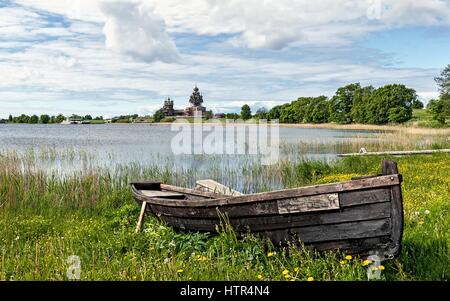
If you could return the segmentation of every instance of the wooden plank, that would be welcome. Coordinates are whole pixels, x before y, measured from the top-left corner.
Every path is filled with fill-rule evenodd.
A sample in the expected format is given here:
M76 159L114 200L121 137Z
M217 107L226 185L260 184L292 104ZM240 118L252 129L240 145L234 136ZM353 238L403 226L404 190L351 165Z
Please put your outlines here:
M299 240L306 244L318 242L342 240L367 238L388 235L390 234L391 222L389 218L385 219L371 220L367 221L343 223L334 225L325 225L295 228L283 230L265 231L264 235L270 238L275 243L279 243L286 239L291 240Z
M340 157L363 156L370 156L391 155L399 156L406 155L426 154L445 153L450 153L450 149L439 149L435 150L425 150L405 151L393 151L373 152L355 153L339 154L336 156Z
M385 202L390 201L390 188L378 188L365 190L342 192L339 194L340 207L343 208L353 206L368 204L372 203Z
M217 210L227 214L229 218L248 217L256 216L259 217L279 214L279 202L282 200L270 200L262 202L231 204L213 207L199 206L183 207L167 205L161 205L152 203L153 212L158 212L162 215L182 217L209 218L215 218L217 215ZM391 197L391 193L389 188L377 188L373 189L359 190L339 193L340 209L355 206L360 206L374 203L389 202ZM191 204L197 202L197 200L190 200Z
M216 207L208 206L209 207L203 206L187 207L169 206L154 204L153 199L148 201L153 211L163 215L181 217L189 217L202 219L203 218L217 218L217 210L220 210L220 212L225 213L230 217L237 217L260 216L278 214L278 208L276 200L252 203L246 203L234 205L214 206ZM194 203L198 201L192 199L190 202Z
M342 240L324 242L320 242L304 245L307 247L313 248L319 251L338 250L344 251L348 254L353 255L357 254L360 255L368 255L371 253L376 252L385 253L390 240L389 234L384 236L367 238L360 239Z
M143 195L150 197L170 198L175 198L179 199L180 198L184 198L184 194L178 193L179 192L167 191L149 190L140 190Z
M157 204L165 206L192 207L215 207L224 205L239 204L273 200L296 197L332 193L355 190L359 190L396 185L400 184L399 175L391 175L389 176L384 176L369 178L355 180L339 183L310 186L292 189L281 190L233 197L228 196L226 197L217 198L217 194L206 192L201 192L190 189L173 186L169 185L161 184L161 189L176 191L184 193L196 194L203 196L215 197L218 199L212 200L200 200L196 201L188 200L152 200L152 204Z
M230 218L229 222L237 232L256 232L272 230L288 229L294 227L300 227L320 225L335 224L385 218L389 218L391 206L388 201L383 203L376 203L365 206L349 207L339 211L323 212L312 212L305 214L282 215L262 216L239 218ZM182 218L173 216L161 216L162 219L170 225L176 228L180 228L198 231L215 232L216 226L220 224L219 218L202 219L191 217Z
M333 193L331 194L326 194L311 196L293 198L283 199L277 201L278 209L279 214L286 214L302 212L306 212L339 209L339 198L337 193Z
M219 193L225 195L234 196L243 195L243 194L229 187L210 179L207 179L203 180L198 180L196 183L201 190L210 192Z
M137 225L135 230L135 234L136 233L140 232L143 222L143 221L145 214L147 204L146 202L142 202L140 213L138 219Z
M391 231L391 242L390 249L387 251L388 255L395 256L399 254L401 249L401 243L403 232L404 216L403 209L402 194L400 184L395 186L391 187L391 214L392 218ZM393 161L383 160L382 163L382 174L397 174L398 172L397 163Z
M161 184L161 189L163 189L169 191L173 191L181 193L205 198L206 199L224 197L226 196L218 193L217 193L202 191L195 189L185 188L167 184Z

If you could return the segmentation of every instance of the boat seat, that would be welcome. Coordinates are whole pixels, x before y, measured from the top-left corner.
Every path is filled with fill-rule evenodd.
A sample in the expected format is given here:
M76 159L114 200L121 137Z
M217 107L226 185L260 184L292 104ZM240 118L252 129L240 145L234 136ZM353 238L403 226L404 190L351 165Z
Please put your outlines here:
M150 197L167 198L184 199L185 197L185 195L180 193L169 191L149 190L140 190L140 192L146 196Z

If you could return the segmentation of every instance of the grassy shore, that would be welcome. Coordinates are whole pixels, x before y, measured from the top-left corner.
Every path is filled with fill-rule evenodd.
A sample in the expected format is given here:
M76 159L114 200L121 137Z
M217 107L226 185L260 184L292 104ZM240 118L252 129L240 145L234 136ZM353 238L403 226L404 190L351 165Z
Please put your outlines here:
M176 173L164 168L133 167L121 172L119 176L99 170L78 172L70 177L49 176L33 167L34 161L12 153L3 153L0 157L0 280L66 280L68 267L67 258L72 254L81 258L81 280L297 280L365 280L367 268L361 258L351 258L340 252L320 254L292 247L288 252L272 245L266 241L249 235L239 240L229 228L223 226L218 235L193 233L187 234L178 233L154 218L148 218L143 232L135 235L134 230L138 210L127 183L139 174L180 185L190 185L198 175L194 169ZM405 227L402 252L398 258L383 262L382 280L450 280L450 174L450 154L396 158L404 178L403 188L405 219ZM317 183L326 183L347 180L354 176L378 173L381 157L359 158L348 158L331 163L316 161L302 161L297 163L281 162L274 166L244 166L239 172L253 182L259 180L258 191L271 189L260 184L279 176L285 188ZM240 176L226 182L232 186L242 180Z

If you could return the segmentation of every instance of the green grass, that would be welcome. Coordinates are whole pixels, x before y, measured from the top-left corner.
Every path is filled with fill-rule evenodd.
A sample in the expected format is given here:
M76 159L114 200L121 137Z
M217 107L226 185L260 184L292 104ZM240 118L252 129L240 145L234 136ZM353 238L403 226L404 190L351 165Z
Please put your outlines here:
M147 218L143 233L134 234L135 222L139 211L127 184L134 173L128 169L115 178L106 171L85 171L66 178L50 176L33 169L21 169L23 162L16 155L2 153L0 157L0 280L67 280L68 256L77 255L81 260L81 280L307 280L310 276L316 280L365 280L367 268L363 266L361 258L345 259L346 254L338 252L319 254L300 248L280 249L261 239L251 236L238 239L230 229L223 227L217 235L194 233L179 233L154 218ZM401 254L397 259L384 261L381 280L450 280L450 154L395 158L404 177L403 190L405 217L405 228ZM314 183L325 183L347 180L354 176L379 173L381 157L358 157L344 159L331 164L314 161L306 161L295 164L283 162L274 166L241 167L244 177L254 173L262 183L272 176L281 177L284 187L292 187ZM154 167L141 173L149 176L163 178L168 182L183 185L197 176L196 171L174 172ZM227 184L232 185L242 181L240 177L230 179ZM25 164L33 164L32 160Z
M434 120L432 114L425 109L416 109L414 110L413 111L413 116L411 120L407 122L407 125L414 125L419 127L440 128L444 127L448 127L447 125L439 123L437 120Z
M89 124L103 124L106 122L103 120L91 120L90 119Z

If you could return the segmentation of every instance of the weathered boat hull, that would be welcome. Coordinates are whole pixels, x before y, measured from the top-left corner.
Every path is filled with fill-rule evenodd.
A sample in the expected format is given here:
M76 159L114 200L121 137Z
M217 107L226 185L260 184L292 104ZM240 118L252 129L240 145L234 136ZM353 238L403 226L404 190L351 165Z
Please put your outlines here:
M267 237L276 244L292 241L300 241L305 245L320 250L340 249L352 254L360 254L379 253L385 256L395 256L399 253L403 227L403 215L401 189L401 175L398 174L395 162L382 161L383 174L379 176L367 177L340 183L313 186L240 196L227 196L157 183L133 183L132 188L136 199L139 203L146 202L147 212L160 218L177 229L194 231L215 232L221 221L221 216L226 218L230 225L239 233L251 232ZM175 195L152 197L144 194L143 191L158 191L175 193Z

